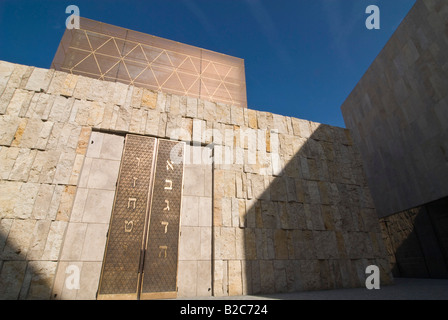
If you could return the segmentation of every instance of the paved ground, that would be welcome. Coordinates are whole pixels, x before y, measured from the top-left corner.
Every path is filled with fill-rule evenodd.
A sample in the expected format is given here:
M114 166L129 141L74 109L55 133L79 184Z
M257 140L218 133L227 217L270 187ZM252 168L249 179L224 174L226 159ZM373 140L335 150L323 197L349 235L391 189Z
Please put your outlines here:
M389 286L384 286L377 290L368 290L364 288L331 290L325 291L302 292L279 294L256 296L251 296L221 297L217 298L213 297L197 298L199 300L448 300L448 279L439 280L431 279L414 279L396 278L394 284Z

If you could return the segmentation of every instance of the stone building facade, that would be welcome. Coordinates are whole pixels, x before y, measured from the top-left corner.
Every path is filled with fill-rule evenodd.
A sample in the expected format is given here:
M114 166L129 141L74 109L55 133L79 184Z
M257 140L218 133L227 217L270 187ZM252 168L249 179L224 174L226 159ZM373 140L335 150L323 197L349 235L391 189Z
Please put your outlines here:
M341 107L347 127L351 132L362 156L368 183L384 232L393 270L396 276L432 278L448 278L448 174L448 61L446 53L448 49L448 2L441 0L417 0L414 6Z
M58 71L0 62L0 298L7 299L96 299L124 141L129 134L181 141L186 142L177 279L177 297L238 295L356 287L364 286L366 266L374 264L380 267L382 284L391 283L392 279L376 211L366 181L360 156L348 130L289 117L199 99L152 91L130 85L93 79Z

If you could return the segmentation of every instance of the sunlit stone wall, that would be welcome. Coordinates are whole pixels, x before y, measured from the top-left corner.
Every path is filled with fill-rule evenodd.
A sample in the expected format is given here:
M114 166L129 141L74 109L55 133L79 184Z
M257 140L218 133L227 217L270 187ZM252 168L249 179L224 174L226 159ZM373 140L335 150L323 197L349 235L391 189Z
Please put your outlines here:
M106 239L110 204L119 157L121 139L128 133L186 141L188 145L182 206L178 280L178 296L235 295L364 286L366 266L373 264L380 266L382 283L391 283L390 272L375 210L367 187L359 154L353 145L348 130L274 114L158 92L123 84L97 80L56 71L0 62L0 297L11 299L95 299L102 256ZM81 275L79 289L66 279L72 274L71 263L88 273ZM109 165L98 165L105 160ZM102 175L101 170L111 171Z

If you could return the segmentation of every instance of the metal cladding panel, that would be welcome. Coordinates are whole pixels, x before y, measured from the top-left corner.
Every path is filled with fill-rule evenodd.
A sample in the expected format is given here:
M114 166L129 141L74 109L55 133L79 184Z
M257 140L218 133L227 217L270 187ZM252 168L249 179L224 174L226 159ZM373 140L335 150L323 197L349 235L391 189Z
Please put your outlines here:
M177 293L178 250L183 182L184 150L185 143L127 134L124 148L113 208L98 293L98 299L123 299L175 297Z
M151 184L152 172L156 143L156 139L147 137L127 135L120 170L106 248L99 291L99 295L122 294L137 294L140 262L140 258L143 246L143 236L147 218L148 200Z
M181 142L176 142L165 140L159 140L157 160L155 170L155 176L153 194L151 205L150 222L145 258L142 287L142 293L169 292L177 292L177 284L178 250L180 224L180 218L182 197L183 173L183 156L184 144ZM172 150L176 150L176 158L181 161L172 161L170 155Z
M123 83L158 91L208 100L247 108L246 86L244 60L223 54L142 33L83 18L80 18L80 29L66 30L53 61L51 67L57 70L90 77L97 79Z

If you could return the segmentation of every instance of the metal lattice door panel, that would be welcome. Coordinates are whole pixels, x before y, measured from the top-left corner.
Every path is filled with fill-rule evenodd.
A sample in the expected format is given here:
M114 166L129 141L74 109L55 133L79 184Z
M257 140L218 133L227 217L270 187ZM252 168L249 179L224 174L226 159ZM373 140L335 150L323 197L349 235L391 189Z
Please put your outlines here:
M155 168L155 177L152 197L149 230L144 265L144 269L142 285L142 298L150 298L154 296L171 297L176 294L177 280L178 250L180 221L182 186L183 182L183 146L176 142L165 140L159 140L157 160Z
M180 208L183 180L183 157L184 143L133 135L127 135L122 158L104 258L98 293L98 299L138 299L142 292L142 298L172 297L176 295L178 247L180 219Z

